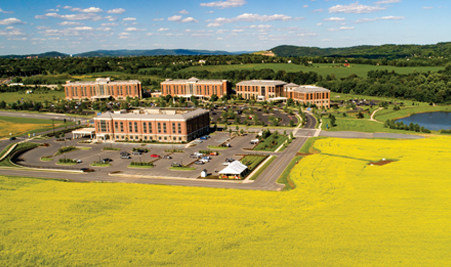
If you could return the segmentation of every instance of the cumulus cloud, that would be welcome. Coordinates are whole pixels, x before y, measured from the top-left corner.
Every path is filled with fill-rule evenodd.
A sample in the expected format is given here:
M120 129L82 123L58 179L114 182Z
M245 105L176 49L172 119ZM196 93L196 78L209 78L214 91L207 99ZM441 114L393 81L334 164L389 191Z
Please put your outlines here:
M263 22L274 21L282 21L301 20L305 18L293 18L289 16L281 14L268 15L264 15L254 14L245 13L243 14L233 18L216 18L212 23L208 24L208 27L216 27L224 25L222 24L237 22L252 22L259 21Z
M4 36L8 37L15 36L23 36L27 34L23 33L21 29L16 28L12 27L8 27L4 30L0 30L0 36Z
M0 8L0 13L15 13L12 11L5 11Z
M376 5L389 4L394 3L398 3L402 1L399 0L384 0L375 2L373 3Z
M86 13L98 13L103 11L103 10L97 7L90 7L85 9L77 8L72 8L71 11L76 11Z
M126 10L122 8L118 8L116 9L108 10L107 13L112 14L121 14L125 12Z
M323 19L323 21L344 21L345 19L346 18L335 17L331 17L329 18Z
M89 13L73 14L63 15L56 13L48 13L43 16L48 17L52 17L59 18L65 20L87 20L96 21L101 20L104 18L103 17L97 14L93 13ZM35 17L36 18L40 18L42 17L38 17L39 15Z
M46 12L57 12L60 10L58 9L50 9L46 10Z
M117 18L115 17L109 16L105 16L104 19L107 19L109 21L117 21Z
M128 18L124 18L121 20L126 21L136 21L136 18L132 17L126 17Z
M363 18L356 21L354 22L356 23L369 22L373 22L379 20L401 20L406 18L402 16L383 16L385 17L368 18Z
M144 31L147 29L139 29L135 27L131 27L127 28L123 31L130 32Z
M77 22L73 22L65 21L64 22L58 23L56 24L63 26L81 26L85 24L83 23Z
M107 27L111 26L115 27L119 25L118 23L102 23L101 26Z
M330 14L331 13L354 13L358 14L365 13L370 13L378 11L386 10L386 8L387 7L362 5L357 2L347 5L337 5L332 7L328 9Z
M246 2L245 0L228 0L224 1L218 1L206 3L201 3L200 6L206 7L210 7L225 8L238 7L242 6L247 3Z
M188 17L183 19L179 22L185 23L192 22L196 22L197 24L198 20L197 20L192 17Z
M120 33L118 35L120 40L121 39L129 39L130 34L125 32Z
M310 12L311 13L320 13L324 11L324 9L316 9Z
M170 17L169 16L168 21L180 21L182 18L183 17L179 15L175 15Z
M351 30L355 29L355 27L343 26L344 27L336 28L331 28L327 30L329 31L338 31L347 30Z
M154 18L153 21L164 21L164 18Z
M189 12L185 10L182 10L177 13L184 14L188 14Z
M421 9L433 9L433 7L424 7Z
M167 31L170 29L168 28L161 28L156 31L161 31L159 32L163 31Z
M21 19L13 18L8 18L6 19L0 20L0 25L18 25L25 24L27 23L20 20Z
M104 32L114 31L112 28L106 27L99 27L95 29L98 31L106 31Z

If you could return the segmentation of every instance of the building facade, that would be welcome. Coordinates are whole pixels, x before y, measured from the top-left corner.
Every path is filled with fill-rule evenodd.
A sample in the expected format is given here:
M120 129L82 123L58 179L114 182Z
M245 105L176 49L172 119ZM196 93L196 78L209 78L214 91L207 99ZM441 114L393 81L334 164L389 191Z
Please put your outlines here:
M236 84L236 94L241 96L242 98L247 99L255 99L260 101L264 101L272 98L279 97L283 96L284 92L284 87L287 83L282 81L262 80L252 80L248 81L243 81Z
M167 79L161 83L161 90L162 96L170 95L173 96L186 97L197 96L195 97L209 98L214 94L220 97L231 94L231 83L227 80L201 80L194 77L186 80L182 80L178 79L177 80Z
M308 85L302 86L287 86L284 97L288 98L292 98L294 101L306 104L306 105L310 104L314 104L319 107L326 107L330 108L330 90L320 87Z
M116 99L124 99L128 96L132 98L138 97L140 100L142 97L142 89L141 82L136 80L122 81L113 81L109 78L97 78L96 81L75 81L77 82L68 81L63 85L65 92L65 96L67 100L76 99L87 99L91 100L102 99L106 99L112 97Z
M175 142L177 143L188 142L209 132L210 119L208 111L203 109L171 108L149 108L136 110L127 113L126 111L106 112L99 116L94 118L96 138L100 140L127 141L125 140L138 141Z

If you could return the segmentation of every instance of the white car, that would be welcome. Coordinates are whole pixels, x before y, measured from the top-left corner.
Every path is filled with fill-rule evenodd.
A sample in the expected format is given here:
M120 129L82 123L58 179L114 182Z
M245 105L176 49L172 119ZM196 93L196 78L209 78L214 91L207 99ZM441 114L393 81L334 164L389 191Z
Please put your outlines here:
M201 158L203 159L201 159L199 160L205 163L208 163L209 161L209 160L205 158Z
M72 159L78 163L82 163L82 160L78 159Z
M231 164L230 162L223 162L222 164L223 166L227 166Z

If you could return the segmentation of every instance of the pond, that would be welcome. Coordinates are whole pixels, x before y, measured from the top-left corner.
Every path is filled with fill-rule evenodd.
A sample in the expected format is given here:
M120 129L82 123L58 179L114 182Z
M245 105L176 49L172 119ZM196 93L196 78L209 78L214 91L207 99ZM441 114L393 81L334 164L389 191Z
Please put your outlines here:
M412 116L396 120L396 122L402 121L403 123L409 125L412 121L412 123L417 124L421 127L424 127L430 130L438 130L443 129L447 130L451 128L451 112L430 112L426 113L421 113L413 115Z

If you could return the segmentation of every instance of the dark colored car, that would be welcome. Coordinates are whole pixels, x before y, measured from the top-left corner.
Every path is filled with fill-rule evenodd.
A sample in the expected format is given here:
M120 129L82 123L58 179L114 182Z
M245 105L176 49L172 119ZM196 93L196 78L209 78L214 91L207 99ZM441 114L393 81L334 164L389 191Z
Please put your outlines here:
M201 161L195 161L194 164L198 165L202 165L205 163Z
M95 170L94 169L86 168L81 168L80 170L84 172L94 172Z
M113 161L112 159L108 158L104 158L104 160L103 158L101 162L104 163L109 163Z
M12 140L16 140L16 137L11 137L9 140L14 141Z
M182 167L182 165L176 162L175 162L171 164L171 167Z

